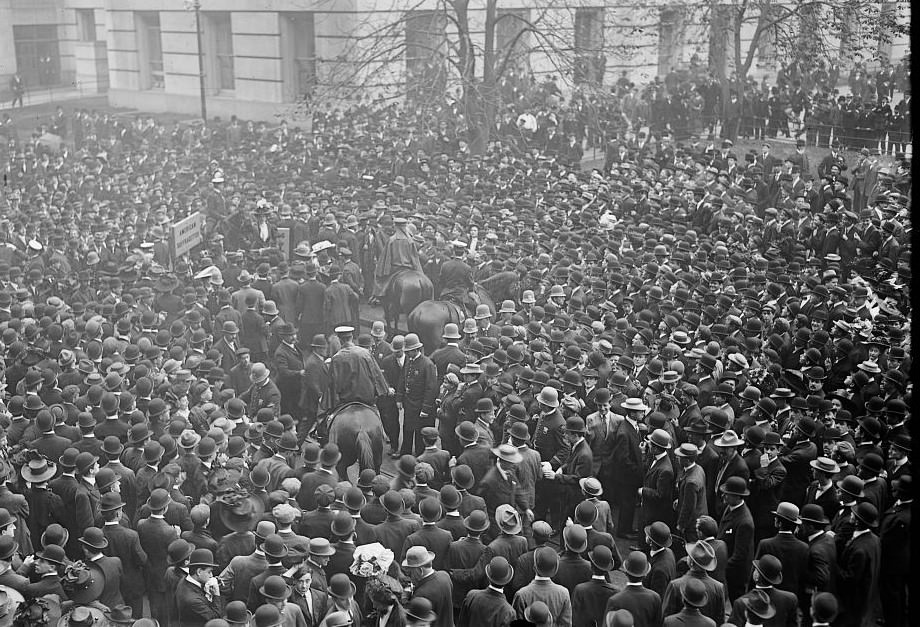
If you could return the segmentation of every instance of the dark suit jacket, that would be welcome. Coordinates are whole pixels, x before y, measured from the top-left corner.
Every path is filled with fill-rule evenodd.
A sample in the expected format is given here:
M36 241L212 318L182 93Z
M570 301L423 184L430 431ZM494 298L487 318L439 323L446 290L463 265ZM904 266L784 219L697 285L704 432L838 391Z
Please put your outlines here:
M705 470L697 463L688 471L682 470L678 480L678 488L677 497L678 505L676 527L679 532L685 534L693 529L698 517L706 513L707 509L706 478Z
M516 614L504 595L490 588L480 590L471 590L464 599L460 611L458 625L462 627L482 627L496 625L507 625L515 618ZM367 627L378 627L375 624Z
M146 567L144 572L146 584L149 589L162 592L165 588L165 576L167 565L167 547L173 540L178 539L178 535L173 527L163 519L150 517L142 520L137 524L137 530L141 546L148 558Z
M268 564L265 554L253 552L249 555L238 555L233 557L230 562L219 575L222 587L222 595L227 597L228 601L247 601L249 586L250 581L259 573L265 570Z
M338 573L350 575L349 570L353 560L356 544L352 542L337 542L334 546L335 550L335 554L330 557L330 560L325 569L329 578Z
M417 531L409 535L404 544L402 553L404 554L411 546L423 546L435 555L433 563L434 570L441 570L445 569L445 564L449 548L454 539L451 532L440 528L435 525L423 525Z
M595 579L576 585L572 593L573 624L588 627L604 627L607 603L611 597L617 593L618 589L608 582Z
M716 627L717 623L710 618L702 614L699 609L687 607L685 607L676 613L666 616L662 622L663 627Z
M782 565L783 578L780 584L776 586L778 589L787 591L799 596L804 594L804 583L808 573L809 548L807 544L790 533L777 533L775 536L761 540L757 548L755 560L766 554L772 554L779 559Z
M753 519L747 506L743 503L734 510L726 508L719 525L717 538L726 541L728 553L728 561L726 567L726 581L739 577L746 582L750 576L754 549L753 530Z
M586 439L582 439L571 449L567 458L561 467L562 471L557 480L562 485L566 486L568 490L569 501L575 500L582 501L579 480L592 476L592 451Z
M628 585L622 591L614 595L608 600L605 611L605 615L615 610L626 609L632 614L635 625L647 625L652 626L660 624L662 607L661 598L657 593L640 585Z
M120 583L121 594L126 599L132 599L144 593L144 571L147 561L147 555L141 546L140 540L137 532L120 524L116 525L103 525L102 530L109 544L103 551L105 555L117 557L121 560L122 573Z
M105 585L98 601L110 608L125 603L120 588L124 572L122 566L120 557L104 556L90 562L103 572L105 580Z
M493 463L475 489L482 497L486 505L486 510L493 524L496 525L495 512L498 506L504 504L511 504L521 513L528 509L527 502L513 471L509 471L506 479L502 477L497 467Z
M477 443L476 445L465 447L457 458L457 465L466 465L470 467L474 476L474 482L473 490L478 491L477 487L479 483L492 466L492 455L489 447ZM461 513L465 514L461 508Z
M449 365L453 363L459 367L463 367L466 363L466 356L458 346L454 345L446 345L434 351L430 356L431 360L435 365L439 381L443 379Z
M640 437L638 433L627 420L623 420L617 425L610 467L612 473L615 480L614 486L623 497L634 499L638 487L642 485L644 473L642 462L642 454L639 447Z
M60 577L56 572L42 577L35 582L28 584L23 592L23 596L27 599L40 597L50 594L56 594L63 600L69 599L62 586Z
M73 495L73 507L75 508L76 524L76 528L81 536L83 532L87 528L95 525L99 512L99 502L101 497L96 487L80 480ZM69 505L65 501L65 506Z
M300 371L305 369L303 353L298 349L282 342L276 349L273 356L273 366L276 376L277 385L283 402L287 405L295 406L299 404L302 392L301 387L302 379Z
M242 346L242 345L237 342L232 349L224 338L220 338L213 346L221 355L220 366L225 372L229 373L230 369L239 362L239 358L234 351ZM243 390L237 390L237 393L242 393Z
M882 515L879 530L881 567L881 575L887 578L903 576L907 577L910 570L910 555L911 503L900 503L891 507Z
M687 583L691 578L699 580L704 586L708 594L708 600L705 606L701 608L702 614L714 621L716 625L721 625L724 621L727 596L724 584L712 578L704 571L697 571L691 570L684 575L670 582L662 599L662 615L667 617L680 612L683 606L682 593Z
M805 504L815 503L821 506L827 518L831 520L835 517L840 508L838 491L832 480L831 486L819 496L817 496L818 485L817 482L810 483L806 490Z
M328 485L334 489L340 479L334 469L330 472L319 469L306 473L301 478L301 487L296 497L296 499L301 508L307 511L316 510L317 506L315 500L315 490L321 485Z
M433 419L436 399L438 391L438 379L436 369L431 360L426 355L420 355L414 360L407 359L405 363L403 381L403 389L397 389L397 399L412 407L421 408L421 412L427 413Z
M263 316L255 310L248 309L242 313L242 322L239 339L243 346L249 348L252 353L257 354L265 354L268 350L268 330Z
M52 492L59 496L63 504L63 517L59 522L69 531L69 539L67 544L68 554L73 551L72 557L82 556L77 539L83 534L77 531L76 512L74 505L74 498L78 485L77 481L73 476L63 475L49 482L49 486Z
M471 493L465 490L459 490L461 497L461 502L458 511L461 517L465 517L475 510L481 510L486 511L486 505L484 499L477 495Z
M717 466L715 482L713 484L713 492L706 496L710 499L709 503L710 515L719 520L725 507L721 497L720 486L724 484L730 477L737 476L742 477L746 483L749 478L749 471L746 463L740 455L735 455L728 462L723 469L721 465Z
M771 512L775 510L780 500L780 493L783 482L786 476L786 470L777 457L766 468L760 467L759 460L752 474L749 486L751 494L746 500L748 504L755 522L755 527L759 529L770 529L773 525L773 516Z
M426 598L431 602L432 608L437 615L437 619L432 623L432 627L454 627L453 616L452 584L450 576L445 571L436 571L416 584L414 595Z
M72 445L71 441L52 432L49 434L44 434L37 439L32 441L29 446L39 452L48 459L56 463L65 450Z
M223 606L222 597L216 595L213 600L208 601L201 587L193 584L186 579L182 579L178 584L175 593L179 622L182 627L203 627L210 620L223 617Z
M818 454L816 445L810 441L798 443L789 450L784 449L781 455L780 460L786 468L787 476L783 483L782 500L791 502L801 507L803 505L806 489L811 479L811 471L809 462L817 458Z
M269 379L264 385L253 385L240 396L241 400L247 403L248 411L248 416L255 416L261 408L271 408L276 418L280 415L280 406L281 394L274 382Z
M870 531L850 539L839 555L838 564L838 597L840 608L838 619L838 625L852 626L869 623L863 621L871 612L878 590L880 559L880 544L878 538Z
M663 595L668 583L675 578L677 573L675 557L673 551L669 548L665 548L649 558L650 571L643 580L643 585L647 588L661 595Z
M404 556L403 551L407 537L419 529L419 525L416 521L396 516L390 515L384 522L375 526L375 532L379 542L385 547L393 551L397 558L401 561Z
M661 459L654 461L646 471L643 481L642 500L642 519L649 522L662 521L669 525L673 525L674 512L673 505L675 479L672 464L669 457L666 453Z
M832 592L836 591L837 549L833 538L825 532L808 542L809 549L808 560L804 582L804 588L812 588L817 592L825 591Z
M553 581L567 589L572 590L579 584L590 580L592 573L591 564L585 559L565 549L560 556L557 571L552 577Z

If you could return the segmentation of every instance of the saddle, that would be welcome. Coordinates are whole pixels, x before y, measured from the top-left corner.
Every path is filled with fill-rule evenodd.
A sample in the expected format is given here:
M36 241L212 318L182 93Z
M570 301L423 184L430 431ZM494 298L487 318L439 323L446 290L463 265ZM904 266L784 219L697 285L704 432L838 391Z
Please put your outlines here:
M457 308L461 320L468 318L472 318L475 314L476 308L481 302L479 295L473 290L469 290L463 293L465 298L459 298L454 294L445 294L443 297L445 302L452 304Z

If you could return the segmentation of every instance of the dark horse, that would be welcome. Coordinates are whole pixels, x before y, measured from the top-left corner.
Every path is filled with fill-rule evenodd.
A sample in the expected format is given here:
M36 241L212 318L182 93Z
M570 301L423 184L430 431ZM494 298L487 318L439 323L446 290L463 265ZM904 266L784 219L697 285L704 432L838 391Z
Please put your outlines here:
M379 415L375 408L356 402L344 405L333 413L316 432L321 442L327 441L338 446L342 456L336 468L341 479L347 479L347 469L357 462L359 466L359 472L371 467L379 474L383 458L385 435Z
M520 301L520 278L518 273L509 270L497 273L479 281L479 285L486 290L495 303L500 303L505 300L513 300L517 305Z
M453 302L445 301L426 300L413 309L407 318L408 330L418 335L424 346L426 353L429 354L441 345L444 325L450 322L454 322L460 327L468 314L463 309ZM478 285L474 289L480 304L487 304L494 315L495 310L494 303L488 292L482 287Z
M433 298L433 286L431 281L423 272L412 270L404 270L392 277L383 296L382 303L386 325L390 333L397 333L401 315L407 315L423 301Z

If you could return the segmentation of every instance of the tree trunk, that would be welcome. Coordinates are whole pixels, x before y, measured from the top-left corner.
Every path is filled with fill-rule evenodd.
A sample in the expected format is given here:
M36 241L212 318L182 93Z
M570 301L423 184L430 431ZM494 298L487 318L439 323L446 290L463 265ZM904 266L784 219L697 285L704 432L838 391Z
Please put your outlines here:
M487 147L496 111L496 64L494 39L497 8L497 0L486 0L486 8L483 58L483 78L477 90L474 82L464 87L465 97L467 103L466 107L470 114L469 121L470 149L473 154L483 154Z

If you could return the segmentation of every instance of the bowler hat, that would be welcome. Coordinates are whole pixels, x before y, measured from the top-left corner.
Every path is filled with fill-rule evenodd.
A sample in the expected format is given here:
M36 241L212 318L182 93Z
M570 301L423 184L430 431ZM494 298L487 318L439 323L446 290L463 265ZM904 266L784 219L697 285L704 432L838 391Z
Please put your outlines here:
M767 582L773 585L779 585L782 581L782 564L778 558L771 554L765 554L759 559L753 561L753 566Z
M467 490L473 487L475 480L474 476L470 467L465 464L460 464L451 469L451 478L454 484L460 489Z
M282 623L282 617L280 611L275 605L267 604L263 604L256 609L253 620L255 627L279 627ZM347 616L346 612L337 612L337 614L343 614ZM329 621L327 616L326 622L328 626ZM345 623L347 626L349 623Z
M647 441L651 444L661 449L668 450L672 448L671 436L668 432L662 429L656 429L647 437Z
M485 572L490 583L496 586L503 586L508 584L513 579L514 573L512 566L508 563L507 559L501 556L494 556L485 568Z
M838 615L838 602L833 593L827 592L818 592L812 597L811 612L814 622L829 624L833 623Z
M777 517L796 524L800 524L801 522L799 515L799 508L792 503L783 501L779 503L774 511L772 511L772 514Z
M87 527L84 531L82 537L78 538L79 542L89 547L100 551L108 546L108 541L103 534L101 529L97 527Z
M741 476L731 476L719 487L722 493L735 495L744 497L749 495L750 493L748 489L746 481Z
M644 533L650 541L659 547L670 547L672 543L672 536L669 528L667 524L661 521L656 521L644 528Z
M646 555L640 551L631 551L622 565L622 570L629 576L640 578L644 577L650 572L651 568Z
M800 515L800 520L820 525L827 525L830 521L828 520L823 508L820 504L814 503L808 503L802 507Z
M533 554L535 573L540 576L554 576L558 568L558 555L555 550L549 547L539 547L534 550Z
M448 510L456 510L459 508L462 501L461 496L456 487L450 484L448 484L441 487L438 499L443 507Z
M282 577L277 575L271 575L265 579L263 585L259 588L259 592L263 597L274 600L283 600L288 598L292 592L290 586L287 585Z
M189 568L198 567L207 567L216 568L217 566L214 560L212 552L208 549L200 548L192 551L192 552L189 558Z
M694 578L689 578L685 584L681 592L683 601L687 605L698 608L704 607L708 602L708 593L702 581Z
M878 520L878 509L872 504L865 501L854 506L852 510L855 517L868 527L873 528L877 526Z
M474 442L478 440L479 434L472 422L468 421L462 421L455 429L456 435L462 440L468 442Z
M402 567L406 568L421 567L431 564L435 557L434 553L430 551L425 547L420 545L416 545L409 548L406 552L406 556L402 563Z

